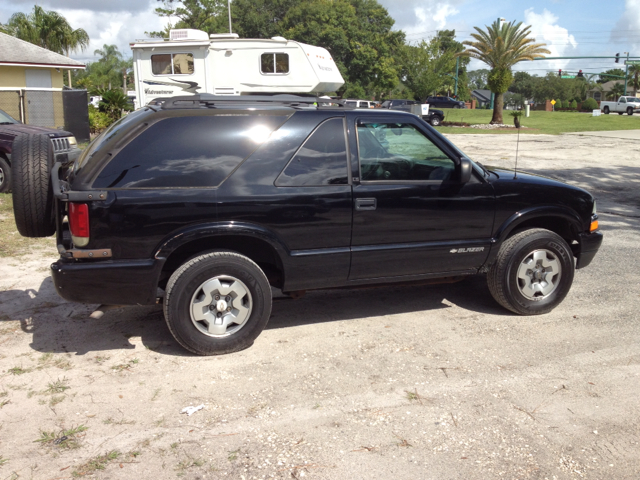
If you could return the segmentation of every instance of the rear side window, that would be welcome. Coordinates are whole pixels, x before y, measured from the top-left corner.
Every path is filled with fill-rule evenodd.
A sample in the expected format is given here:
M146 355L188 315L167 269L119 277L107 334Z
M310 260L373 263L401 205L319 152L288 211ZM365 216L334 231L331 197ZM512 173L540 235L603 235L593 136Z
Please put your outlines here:
M162 188L185 187L216 187L275 130L286 120L286 116L222 115L167 118L151 126L128 144L106 165L93 184L94 188Z
M276 181L276 186L304 186L343 185L348 184L348 178L346 144L344 121L342 118L334 118L325 121L312 133L294 156Z

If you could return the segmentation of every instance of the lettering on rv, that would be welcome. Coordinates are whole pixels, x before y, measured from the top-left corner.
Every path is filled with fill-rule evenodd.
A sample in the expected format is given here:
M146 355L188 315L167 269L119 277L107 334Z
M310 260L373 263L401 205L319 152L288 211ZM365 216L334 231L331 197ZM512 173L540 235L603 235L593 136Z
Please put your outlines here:
M145 89L145 94L170 94L174 93L173 91L169 90L157 90Z
M323 66L319 64L317 64L318 68L321 70L328 71L332 71L332 69L331 67Z

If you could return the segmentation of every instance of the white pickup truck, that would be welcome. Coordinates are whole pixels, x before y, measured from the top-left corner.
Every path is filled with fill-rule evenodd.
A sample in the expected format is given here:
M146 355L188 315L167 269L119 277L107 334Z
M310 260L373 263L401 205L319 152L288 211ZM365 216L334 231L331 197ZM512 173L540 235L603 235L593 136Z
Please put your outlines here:
M631 116L634 113L640 113L640 98L633 96L621 96L617 102L608 102L604 101L600 103L600 108L604 114L607 114L616 112L620 115L626 113Z

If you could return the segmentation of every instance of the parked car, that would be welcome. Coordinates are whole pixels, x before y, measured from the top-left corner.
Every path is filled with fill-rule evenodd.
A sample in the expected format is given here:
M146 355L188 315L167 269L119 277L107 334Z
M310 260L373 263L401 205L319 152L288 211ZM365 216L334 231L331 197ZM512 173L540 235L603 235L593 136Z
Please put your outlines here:
M412 113L412 106L421 106L420 102L412 100L396 99L388 100L382 103L381 108L386 108L392 110L402 111ZM428 115L420 115L422 118L433 126L439 126L444 120L444 113L440 110L429 108L429 112Z
M440 108L466 108L464 102L445 96L433 96L427 98L426 103L433 107Z
M51 140L53 150L57 153L65 153L77 148L77 143L75 138L71 133L61 130L24 124L12 117L1 109L0 111L0 193L11 191L12 187L11 171L13 143L17 136L23 134L43 134L48 136Z
M374 108L376 102L375 101L363 100L345 99L344 102L345 106L348 106L358 108Z
M640 112L640 98L632 96L620 96L617 102L609 101L601 101L600 108L605 115L613 112L622 115L626 113L629 115Z
M25 176L22 188L13 192L17 225L24 236L55 234L60 257L50 268L57 294L70 301L94 304L143 305L162 302L168 327L178 343L193 353L207 355L233 352L250 346L266 325L271 314L272 286L298 298L305 290L396 284L428 280L450 281L486 272L490 292L499 304L516 314L533 315L549 312L568 295L576 269L588 266L601 244L594 197L585 190L535 175L483 167L470 159L419 117L401 111L314 105L315 98L290 96L238 97L205 95L168 98L129 114L97 137L75 162L56 154L49 183L43 184ZM17 137L15 150L22 168L46 168L49 157L37 153L52 145L47 136L34 134ZM37 218L31 215L40 197L54 205Z

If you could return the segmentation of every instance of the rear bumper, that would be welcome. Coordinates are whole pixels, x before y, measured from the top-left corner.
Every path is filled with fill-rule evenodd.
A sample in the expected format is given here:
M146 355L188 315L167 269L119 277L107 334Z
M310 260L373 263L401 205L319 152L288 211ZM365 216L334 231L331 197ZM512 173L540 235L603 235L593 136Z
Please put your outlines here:
M80 262L73 260L61 259L51 265L51 273L54 285L58 294L64 299L74 302L96 304L123 305L139 305L155 304L157 295L157 287L164 260L140 260L98 261Z
M590 233L581 233L579 236L579 253L577 256L576 269L584 268L590 264L601 246L603 239L603 234L597 231Z

